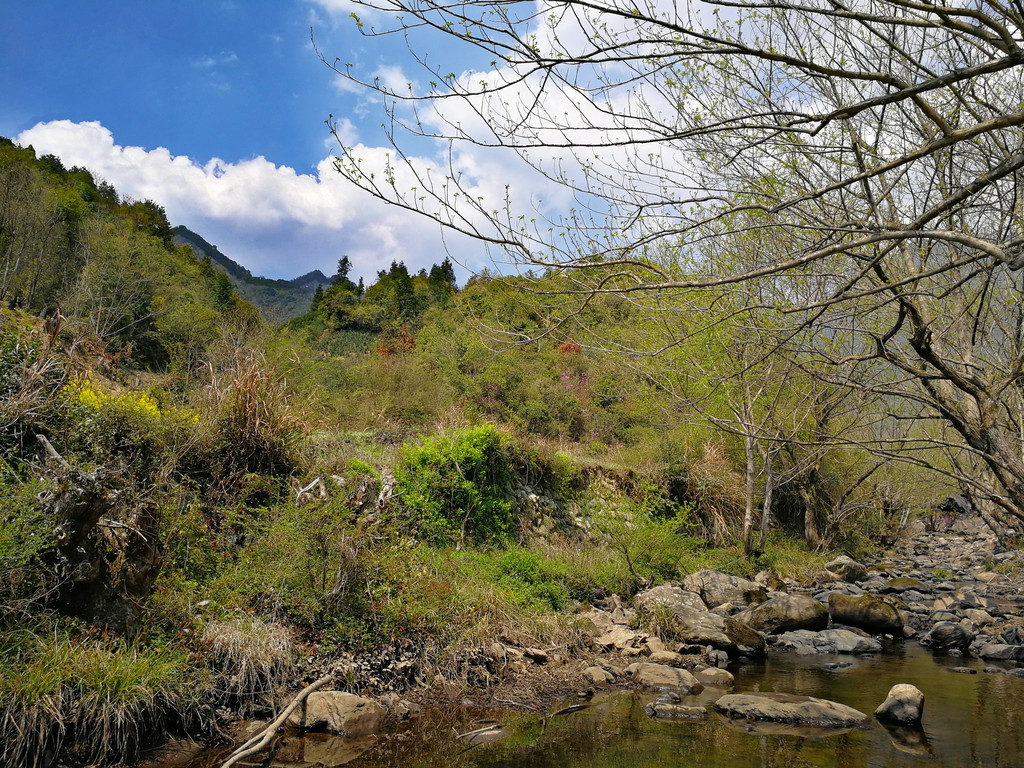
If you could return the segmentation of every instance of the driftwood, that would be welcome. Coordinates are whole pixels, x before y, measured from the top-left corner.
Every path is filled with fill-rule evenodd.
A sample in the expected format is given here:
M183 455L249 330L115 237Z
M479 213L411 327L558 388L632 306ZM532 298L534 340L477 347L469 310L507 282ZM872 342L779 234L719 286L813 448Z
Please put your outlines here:
M248 740L237 748L222 765L221 768L232 768L237 762L258 752L268 746L278 732L284 725L288 718L305 700L312 693L327 684L335 681L335 674L332 672L310 684L299 693L273 722L268 725L266 729Z

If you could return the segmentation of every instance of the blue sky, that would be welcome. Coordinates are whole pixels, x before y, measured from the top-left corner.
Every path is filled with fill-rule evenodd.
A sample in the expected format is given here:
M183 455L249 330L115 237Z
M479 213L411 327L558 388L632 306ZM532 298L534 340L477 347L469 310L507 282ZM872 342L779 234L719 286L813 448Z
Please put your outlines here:
M446 243L458 260L475 270L487 264L480 247L454 238L443 241L435 224L374 201L336 176L329 159L335 145L324 123L330 113L338 119L347 141L378 157L386 149L379 104L347 86L317 59L310 44L310 27L326 55L354 62L364 71L402 76L409 56L399 41L367 41L357 33L344 0L168 0L82 2L35 0L5 3L0 38L0 134L62 158L66 165L85 165L131 198L151 198L165 207L173 224L188 225L259 275L289 278L319 267L330 274L342 254L351 256L357 273L369 277L398 258L416 269L444 259ZM427 161L439 148L420 142Z

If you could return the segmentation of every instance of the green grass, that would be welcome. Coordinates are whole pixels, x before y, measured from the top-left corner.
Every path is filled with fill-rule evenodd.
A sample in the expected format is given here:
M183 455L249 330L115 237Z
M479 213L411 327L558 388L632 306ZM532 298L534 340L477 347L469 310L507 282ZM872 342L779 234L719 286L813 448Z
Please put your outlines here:
M101 638L75 638L61 631L42 637L24 631L3 637L0 673L0 718L2 737L0 756L6 765L47 765L57 753L74 762L111 762L134 757L142 745L157 738L171 725L196 721L208 700L209 680L197 673L180 651L144 648L122 641L105 641Z

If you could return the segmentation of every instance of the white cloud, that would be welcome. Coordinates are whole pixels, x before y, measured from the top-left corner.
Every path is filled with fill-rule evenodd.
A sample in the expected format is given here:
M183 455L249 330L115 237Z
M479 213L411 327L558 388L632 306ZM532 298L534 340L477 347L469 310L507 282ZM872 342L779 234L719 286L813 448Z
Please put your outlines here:
M444 242L435 223L375 200L339 176L330 156L320 162L315 175L299 174L289 167L278 166L261 157L232 162L214 158L202 164L161 147L153 149L118 145L110 131L98 122L75 123L67 120L37 124L14 139L23 146L32 145L39 154L55 154L68 166L88 167L96 176L113 184L121 194L137 199L151 199L164 207L172 224L185 224L258 275L291 278L318 267L331 274L339 257L348 254L356 267L355 273L371 279L394 260L404 260L413 272L444 259ZM460 249L452 256L474 270L486 265L480 246L448 236L448 245ZM358 150L373 162L380 162L388 150L362 146ZM355 139L355 131L347 121L340 126L346 139ZM437 161L415 160L420 167L437 166Z
M193 66L203 69L208 69L224 65L236 63L240 60L235 52L222 51L215 56L207 56L201 57L192 61Z

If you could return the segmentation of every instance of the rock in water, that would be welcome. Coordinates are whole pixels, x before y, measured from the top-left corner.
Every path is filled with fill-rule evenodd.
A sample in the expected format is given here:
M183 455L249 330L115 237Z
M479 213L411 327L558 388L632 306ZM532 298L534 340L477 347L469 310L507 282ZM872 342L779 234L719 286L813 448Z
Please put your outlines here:
M762 693L758 694L728 694L718 699L714 706L725 715L734 718L833 728L869 728L870 717L851 707L828 700L805 696L780 693Z
M376 702L349 693L336 691L315 691L290 715L287 722L291 726L308 730L324 729L332 733L347 736L362 736L374 733L378 730L387 711Z
M909 726L919 726L922 720L924 705L924 694L915 686L908 684L897 684L891 688L885 700L874 712L875 717L881 721Z
M703 689L703 684L687 670L653 663L635 663L626 668L626 672L633 675L634 679L642 685L654 688L668 689L687 695L700 693Z
M833 591L829 596L829 612L834 623L857 627L876 634L891 634L898 637L903 637L903 620L896 608L883 600L873 596L852 596Z
M932 628L920 641L921 645L937 650L948 650L953 649L964 651L969 647L974 639L974 635L958 624L946 621L939 621Z

